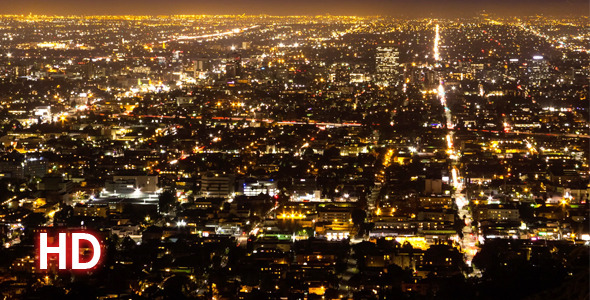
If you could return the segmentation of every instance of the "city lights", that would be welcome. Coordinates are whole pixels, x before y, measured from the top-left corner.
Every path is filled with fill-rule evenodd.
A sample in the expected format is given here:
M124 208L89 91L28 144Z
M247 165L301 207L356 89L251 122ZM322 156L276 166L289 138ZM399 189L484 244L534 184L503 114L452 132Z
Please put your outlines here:
M573 299L585 299L587 290L576 288L584 279L590 236L588 226L590 182L588 96L590 54L587 9L572 9L578 2L500 3L488 6L456 0L426 7L413 3L306 3L200 3L197 8L204 13L218 6L220 15L195 14L190 5L173 0L160 6L131 0L122 14L87 13L89 2L63 8L55 0L53 10L41 11L43 0L21 12L9 12L21 2L9 3L0 19L0 224L2 230L3 296L8 299L92 298L175 299L417 299L540 298L564 294ZM108 11L117 12L123 5L111 3Z

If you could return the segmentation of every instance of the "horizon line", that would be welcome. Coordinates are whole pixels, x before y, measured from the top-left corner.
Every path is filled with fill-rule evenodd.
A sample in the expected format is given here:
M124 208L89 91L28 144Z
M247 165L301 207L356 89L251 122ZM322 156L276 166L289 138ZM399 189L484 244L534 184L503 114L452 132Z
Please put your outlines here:
M483 13L494 15L497 14L483 11L476 13L472 16L440 17L431 17L427 16L417 17L405 17L398 15L387 14L377 15L372 14L362 15L330 14L332 13L314 14L269 14L265 13L255 14L246 13L240 14L135 14L131 13L121 14L40 14L36 13L22 14L0 14L0 18L11 17L53 17L57 18L62 17L120 17L198 17L225 17L229 16L234 17L238 16L251 17L259 17L263 16L268 17L337 17L360 18L377 18L386 17L402 19L467 19L481 17L479 16ZM590 16L586 14L579 14L551 15L540 13L536 13L534 14L518 14L502 16L492 16L498 18L532 17L575 17L588 19Z

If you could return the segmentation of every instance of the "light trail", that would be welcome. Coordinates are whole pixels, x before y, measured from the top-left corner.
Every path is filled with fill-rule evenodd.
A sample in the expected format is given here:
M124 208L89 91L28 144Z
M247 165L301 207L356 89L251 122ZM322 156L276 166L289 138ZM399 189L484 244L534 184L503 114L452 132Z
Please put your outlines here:
M195 40L206 39L217 38L241 33L245 31L253 29L259 27L259 25L255 25L253 26L242 28L236 28L229 31L222 32L218 33L208 34L196 36L181 36L166 40L162 41L159 41L159 43L163 43L161 42L168 43L173 41L190 40Z
M458 209L457 213L461 217L465 217L465 225L462 230L462 238L459 242L464 254L465 263L471 267L472 259L479 250L476 244L477 236L472 232L471 225L472 216L469 207L469 201L462 192L464 189L464 183L460 173L458 160L460 155L455 148L453 139L455 131L454 125L452 119L452 113L448 106L443 79L441 77L437 90L437 95L444 110L444 115L447 133L446 137L447 147L447 154L449 155L451 171L452 185L454 189L453 196ZM435 26L434 53L435 63L440 60L439 45L440 40L439 25ZM474 274L478 274L478 270L474 270Z
M360 127L364 125L360 123L348 122L337 123L333 122L318 122L313 120L305 121L278 121L271 119L262 119L239 117L211 117L210 119L214 121L224 120L225 121L237 121L258 122L281 125L311 125L324 127ZM125 116L133 117L146 118L173 119L196 119L201 120L204 119L200 116L189 116L167 115L138 115L130 113ZM103 113L98 115L104 115ZM372 124L375 125L380 125L378 124Z
M439 45L440 38L439 31L439 26L440 25L436 24L435 29L434 49L434 57L435 61L439 61L440 60Z
M441 105L443 106L446 122L446 128L450 130L454 128L454 124L452 122L452 117L451 112L447 104L446 97L446 93L444 88L444 84L442 80L440 80L438 88L438 96L440 100Z

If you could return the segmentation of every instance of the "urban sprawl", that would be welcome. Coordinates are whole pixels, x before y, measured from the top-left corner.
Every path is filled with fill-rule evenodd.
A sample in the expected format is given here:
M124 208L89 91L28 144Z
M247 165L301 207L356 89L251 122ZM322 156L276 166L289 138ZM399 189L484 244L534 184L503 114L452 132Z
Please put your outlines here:
M0 294L9 299L588 299L589 205L589 46L588 18L502 17L485 14L463 19L397 19L386 17L228 15L224 16L66 16L0 15ZM35 235L56 228L91 230L104 237L104 257L99 268L83 273L58 270L55 258L46 272L38 269Z

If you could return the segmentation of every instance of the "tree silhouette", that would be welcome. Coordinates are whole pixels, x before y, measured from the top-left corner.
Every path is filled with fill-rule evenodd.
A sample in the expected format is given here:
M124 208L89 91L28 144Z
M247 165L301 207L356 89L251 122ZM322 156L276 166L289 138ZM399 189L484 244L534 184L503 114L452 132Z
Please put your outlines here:
M169 212L170 210L173 206L176 201L176 198L173 192L169 190L165 190L159 197L159 208L160 212Z

